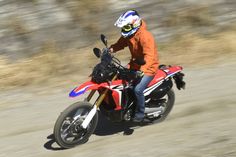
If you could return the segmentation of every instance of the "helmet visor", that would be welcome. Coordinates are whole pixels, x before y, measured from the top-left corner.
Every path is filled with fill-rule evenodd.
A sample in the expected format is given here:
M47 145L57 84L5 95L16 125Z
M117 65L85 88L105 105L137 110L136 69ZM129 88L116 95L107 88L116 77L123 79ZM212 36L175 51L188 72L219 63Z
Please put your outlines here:
M122 29L123 32L128 32L132 30L133 28L131 24L130 24L123 26Z

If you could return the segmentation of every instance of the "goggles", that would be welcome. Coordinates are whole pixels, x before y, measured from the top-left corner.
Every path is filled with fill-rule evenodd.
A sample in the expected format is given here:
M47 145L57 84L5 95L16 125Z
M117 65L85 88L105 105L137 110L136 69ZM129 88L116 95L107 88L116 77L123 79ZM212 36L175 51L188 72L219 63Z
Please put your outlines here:
M133 28L131 24L127 24L129 25L126 25L122 27L122 31L127 32L131 31Z

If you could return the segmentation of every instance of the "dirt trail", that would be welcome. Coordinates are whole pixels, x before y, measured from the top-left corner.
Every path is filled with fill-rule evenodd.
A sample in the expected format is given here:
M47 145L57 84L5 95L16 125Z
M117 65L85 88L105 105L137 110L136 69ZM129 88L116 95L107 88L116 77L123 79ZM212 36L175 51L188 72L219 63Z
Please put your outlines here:
M236 69L235 62L231 64L223 64L217 67L207 68L185 69L187 88L184 92L175 90L176 94L176 104L169 117L163 122L158 124L135 129L132 135L124 136L122 131L122 127L108 124L105 130L98 129L86 144L80 146L73 149L65 150L60 150L51 138L50 139L55 121L60 112L70 104L78 100L68 98L67 93L74 87L70 86L63 89L46 87L34 88L24 88L10 91L0 92L0 122L1 126L0 133L0 157L53 157L104 156L114 157L119 156L135 157L139 156L184 157L236 157L236 93L235 89L236 85Z

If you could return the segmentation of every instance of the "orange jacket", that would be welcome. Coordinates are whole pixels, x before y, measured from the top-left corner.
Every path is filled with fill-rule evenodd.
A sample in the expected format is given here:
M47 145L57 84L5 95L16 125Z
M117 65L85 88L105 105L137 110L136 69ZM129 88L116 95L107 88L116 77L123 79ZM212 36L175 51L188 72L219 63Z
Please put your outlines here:
M118 41L110 47L113 48L114 52L121 50L128 46L131 53L131 57L132 57L129 64L130 64L130 69L139 70L143 71L145 75L147 75L152 76L156 74L158 67L159 62L158 60L157 47L155 43L154 37L152 35L146 28L146 24L142 19L142 24L139 29L134 35L129 38L120 37ZM144 59L146 63L144 65L140 66L132 62L136 59Z

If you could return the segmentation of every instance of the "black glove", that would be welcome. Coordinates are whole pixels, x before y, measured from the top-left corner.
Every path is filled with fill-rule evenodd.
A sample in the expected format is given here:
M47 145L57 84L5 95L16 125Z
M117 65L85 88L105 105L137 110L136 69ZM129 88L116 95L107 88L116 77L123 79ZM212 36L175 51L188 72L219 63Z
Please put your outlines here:
M140 71L136 71L136 77L137 79L141 79L144 75L144 72Z

